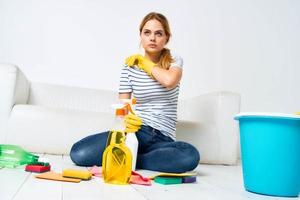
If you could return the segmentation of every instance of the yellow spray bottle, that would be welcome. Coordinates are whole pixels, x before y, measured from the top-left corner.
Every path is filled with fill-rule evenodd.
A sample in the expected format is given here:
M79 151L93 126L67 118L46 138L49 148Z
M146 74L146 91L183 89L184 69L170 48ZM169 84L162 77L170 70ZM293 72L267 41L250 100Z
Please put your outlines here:
M131 174L132 168L131 170L132 164L132 156L130 150L126 147L125 142L125 136L124 129L125 131L124 122L124 117L127 113L126 114L126 109L120 108L116 109L115 121L112 129L109 134L107 141L106 148L103 154L102 163L102 170L104 181L105 183L118 184L128 184Z

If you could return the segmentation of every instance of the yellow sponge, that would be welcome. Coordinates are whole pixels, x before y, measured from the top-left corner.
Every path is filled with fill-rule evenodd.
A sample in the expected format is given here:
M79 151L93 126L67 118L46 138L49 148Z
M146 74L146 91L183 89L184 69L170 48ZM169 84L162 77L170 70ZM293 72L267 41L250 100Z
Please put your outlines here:
M64 177L77 178L85 180L87 180L91 179L92 175L92 173L88 171L84 170L67 169L66 169L64 169L62 173L63 178Z

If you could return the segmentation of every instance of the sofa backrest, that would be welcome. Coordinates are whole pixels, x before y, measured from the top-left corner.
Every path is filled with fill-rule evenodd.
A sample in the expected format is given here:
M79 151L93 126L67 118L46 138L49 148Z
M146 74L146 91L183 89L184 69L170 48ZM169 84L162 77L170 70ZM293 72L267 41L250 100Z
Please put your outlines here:
M118 99L118 93L115 91L83 88L43 83L32 82L31 85L29 97L28 104L32 105L36 105L56 108L60 108L76 110L83 111L112 113L111 106L112 103L117 103Z

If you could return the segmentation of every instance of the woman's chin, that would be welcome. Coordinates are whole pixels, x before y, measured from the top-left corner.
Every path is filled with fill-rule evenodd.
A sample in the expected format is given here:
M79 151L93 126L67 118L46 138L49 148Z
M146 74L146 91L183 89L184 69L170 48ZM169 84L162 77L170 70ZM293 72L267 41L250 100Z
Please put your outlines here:
M149 48L145 49L145 53L146 52L150 54L154 54L162 52L160 51L162 50L152 48Z

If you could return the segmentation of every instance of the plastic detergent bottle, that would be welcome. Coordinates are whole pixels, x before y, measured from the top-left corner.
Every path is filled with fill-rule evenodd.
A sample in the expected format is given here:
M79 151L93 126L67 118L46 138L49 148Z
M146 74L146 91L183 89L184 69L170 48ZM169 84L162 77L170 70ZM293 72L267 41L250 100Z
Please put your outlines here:
M107 141L106 148L103 154L102 163L102 170L104 181L105 183L118 184L128 184L131 174L132 160L132 156L130 150L126 147L125 142L125 136L124 129L125 131L124 122L124 117L127 113L126 114L126 109L121 108L116 109L114 125L109 134Z
M39 157L26 151L19 146L15 145L5 144L1 144L0 147L0 167L5 167L12 168L25 164L36 162L38 161Z
M132 170L135 171L136 167L137 158L138 148L138 141L135 132L131 133L126 133L126 145L130 150L132 154ZM133 114L134 114L136 101L135 99L131 99L126 105L127 109Z

